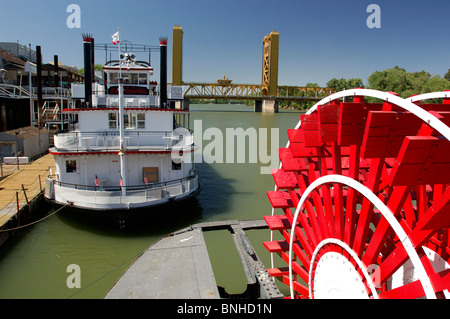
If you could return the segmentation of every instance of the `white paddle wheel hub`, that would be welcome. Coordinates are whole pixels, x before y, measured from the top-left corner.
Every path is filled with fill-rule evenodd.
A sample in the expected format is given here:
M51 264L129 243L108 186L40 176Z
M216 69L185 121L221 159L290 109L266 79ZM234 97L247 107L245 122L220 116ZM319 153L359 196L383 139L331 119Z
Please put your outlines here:
M323 241L317 246L313 255L313 261L316 260L319 253L323 249L333 245L342 249L342 252L329 251L323 254L316 265L315 269L313 269L314 262L311 263L311 268L309 272L309 286L310 290L309 295L315 299L369 299L371 295L377 300L377 294L376 289L368 272L364 265L353 250L345 243L336 239L331 238ZM370 296L364 282L369 282ZM347 256L342 255L344 251Z
M323 255L317 264L314 275L313 284L309 286L314 286L312 293L315 299L368 299L369 297L367 293L362 279L350 261L341 254L334 252L328 252Z

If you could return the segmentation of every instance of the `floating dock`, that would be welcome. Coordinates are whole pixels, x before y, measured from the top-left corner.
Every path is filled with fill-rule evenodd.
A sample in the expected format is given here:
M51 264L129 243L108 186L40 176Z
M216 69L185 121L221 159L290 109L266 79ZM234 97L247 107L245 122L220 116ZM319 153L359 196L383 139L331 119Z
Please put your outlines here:
M249 221L232 221L200 223L178 231L163 238L148 249L130 266L107 294L105 299L211 299L228 298L251 299L279 299L284 297L280 292L253 248L244 231L252 229L263 229L268 228L264 220L251 220ZM245 272L247 279L247 289L242 295L228 295L223 288L217 286L203 234L206 231L225 230L230 231Z
M54 170L54 162L52 154L48 154L27 165L20 164L18 170L0 180L0 229L11 228L19 225L21 220L20 215L36 201L40 198L45 187L45 178L49 173L49 169ZM7 236L0 236L0 244L5 241ZM8 234L3 232L3 235Z

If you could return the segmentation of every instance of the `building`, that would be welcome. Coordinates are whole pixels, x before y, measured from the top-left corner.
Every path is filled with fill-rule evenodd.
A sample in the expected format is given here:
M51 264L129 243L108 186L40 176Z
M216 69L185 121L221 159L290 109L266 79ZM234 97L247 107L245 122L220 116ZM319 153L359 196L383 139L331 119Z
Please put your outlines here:
M0 86L4 86L0 89L0 131L6 131L34 124L57 126L61 129L67 121L61 116L61 110L69 106L71 83L84 82L84 76L79 74L77 67L64 65L58 61L58 57L54 55L54 61L41 65L41 81L42 95L38 102L38 94L37 53L29 47L16 43L0 42Z
M27 45L29 46L22 45L18 42L14 43L15 42L0 42L0 48L21 59L24 61L29 61L35 63L36 63L36 51L31 49L31 44Z
M0 132L0 140L2 144L2 157L15 156L16 150L18 151L18 156L30 158L30 160L46 152L49 147L49 130L31 126L25 127L4 132Z

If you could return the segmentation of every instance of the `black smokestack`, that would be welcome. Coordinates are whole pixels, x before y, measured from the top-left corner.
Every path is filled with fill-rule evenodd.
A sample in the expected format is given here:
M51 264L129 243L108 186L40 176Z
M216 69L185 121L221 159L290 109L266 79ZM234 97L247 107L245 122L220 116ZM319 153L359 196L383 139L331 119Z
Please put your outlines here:
M162 108L167 108L167 44L168 38L166 37L161 37L159 38L160 42L160 104Z
M95 82L95 45L94 38L91 38L91 75L92 73L91 78L92 82Z
M85 104L88 108L92 106L92 61L91 54L92 56L91 41L92 37L88 34L83 34L84 52L84 66L85 70L84 74L85 80Z
M41 127L43 123L42 122L42 108L43 104L42 87L42 63L41 46L36 46L36 55L37 61L36 59L37 69L37 79L36 77L37 85L37 92L38 98L37 105L38 111L37 109L38 117L38 126Z
M54 55L54 85L56 88L59 87L59 76L58 71L59 73L59 67L58 56L56 55Z

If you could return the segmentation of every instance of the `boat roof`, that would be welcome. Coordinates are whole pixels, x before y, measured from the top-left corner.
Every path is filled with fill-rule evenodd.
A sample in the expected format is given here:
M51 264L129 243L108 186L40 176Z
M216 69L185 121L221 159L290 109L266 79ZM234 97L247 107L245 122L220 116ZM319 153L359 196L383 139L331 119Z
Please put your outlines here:
M119 71L121 68L123 72L133 71L147 71L145 72L153 71L153 67L147 62L143 61L137 61L134 55L130 54L125 54L121 60L116 60L107 62L103 69L105 72L112 71Z
M108 66L104 66L103 69L105 71L119 71L120 67L121 67L123 72L134 71L146 71L146 72L155 70L150 66L146 67L138 64L132 63L128 64L122 63L121 65L117 64L118 65Z

